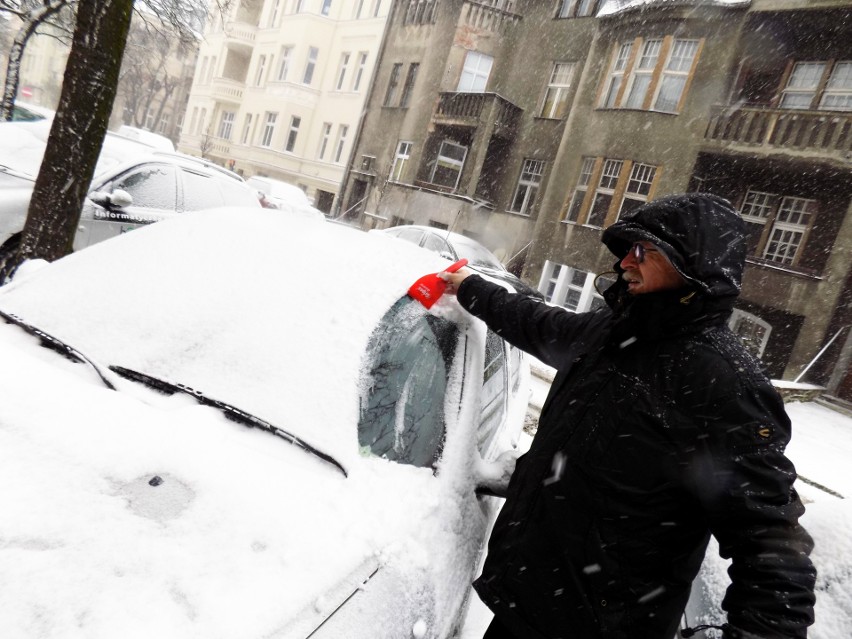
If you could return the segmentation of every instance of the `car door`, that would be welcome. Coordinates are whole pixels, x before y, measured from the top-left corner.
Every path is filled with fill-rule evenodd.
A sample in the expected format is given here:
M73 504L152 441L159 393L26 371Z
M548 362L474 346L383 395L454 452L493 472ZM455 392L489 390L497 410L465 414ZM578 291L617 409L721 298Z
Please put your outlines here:
M78 249L116 236L144 225L165 219L175 214L177 209L177 181L176 170L173 165L162 163L151 162L138 165L104 181L94 188L85 202L81 221L73 248ZM101 193L112 194L120 190L126 192L133 199L129 206L101 205L91 199L96 192Z

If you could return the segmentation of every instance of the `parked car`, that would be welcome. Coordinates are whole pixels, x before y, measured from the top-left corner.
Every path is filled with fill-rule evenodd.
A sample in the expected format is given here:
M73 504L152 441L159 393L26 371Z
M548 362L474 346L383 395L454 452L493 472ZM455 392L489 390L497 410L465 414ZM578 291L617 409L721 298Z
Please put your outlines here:
M254 193L240 176L205 160L181 154L158 152L150 146L108 134L82 212L81 219L74 242L74 248L79 249L146 224L158 221L179 213L229 205L259 207ZM0 182L0 251L9 250L19 241L34 184L49 131L41 122L0 124L0 166L6 178Z
M173 142L168 138L162 135L143 129L126 125L121 125L116 133L117 135L148 144L158 150L168 152L175 152L175 147Z
M374 231L413 243L425 249L435 252L452 261L464 258L468 259L470 269L510 284L516 291L540 299L544 299L541 293L521 280L505 268L497 256L480 243L464 235L427 226L413 225L402 225Z
M55 111L40 106L18 101L16 101L13 108L13 121L28 121L49 120L54 117Z
M301 188L285 182L261 176L253 176L246 179L249 185L257 190L257 196L259 201L264 208L271 208L281 210L290 213L320 220L326 220L324 213L312 205L312 201Z
M458 628L485 539L500 499L476 493L518 440L528 397L526 359L445 297L428 311L405 293L418 276L445 268L450 262L403 243L261 208L184 214L101 243L16 278L0 291L0 343L2 350L0 420L1 540L0 627L10 636L60 635L67 631L92 639L121 636L131 627L139 636L388 639L449 637Z

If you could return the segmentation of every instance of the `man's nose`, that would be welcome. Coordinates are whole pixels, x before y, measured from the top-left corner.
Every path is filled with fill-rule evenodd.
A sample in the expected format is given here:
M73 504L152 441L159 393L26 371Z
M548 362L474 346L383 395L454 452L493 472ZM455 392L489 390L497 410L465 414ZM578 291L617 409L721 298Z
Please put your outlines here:
M620 265L625 270L629 268L636 268L638 264L633 250L630 250L625 257L621 260Z

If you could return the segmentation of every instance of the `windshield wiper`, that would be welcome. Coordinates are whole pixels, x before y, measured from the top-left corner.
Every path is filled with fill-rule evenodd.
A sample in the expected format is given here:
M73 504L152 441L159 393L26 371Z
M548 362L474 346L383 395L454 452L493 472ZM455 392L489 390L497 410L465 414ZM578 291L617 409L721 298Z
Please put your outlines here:
M201 392L185 385L166 381L134 370L119 366L109 366L110 370L123 377L143 384L157 391L168 394L182 393L189 395L202 405L213 407L221 411L227 418L247 426L259 428L285 440L328 463L337 467L348 478L348 474L343 466L332 456L321 451L288 432L275 426L228 403L208 397Z
M98 375L106 387L112 390L116 390L115 386L108 378L104 370L92 360L70 345L42 330L27 323L18 316L0 310L0 316L3 320L20 328L29 334L39 339L42 345L77 363L81 363L88 364Z

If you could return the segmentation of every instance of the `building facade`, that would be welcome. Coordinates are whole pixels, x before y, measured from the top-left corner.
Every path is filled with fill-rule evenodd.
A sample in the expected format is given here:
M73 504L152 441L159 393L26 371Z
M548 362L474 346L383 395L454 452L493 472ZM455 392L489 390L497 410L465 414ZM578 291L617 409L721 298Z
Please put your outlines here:
M328 213L337 207L337 193L347 165L378 55L391 0L240 0L232 4L229 15L213 20L206 28L187 111L180 148L186 152L210 158L247 176L260 175L290 182L303 188L318 208Z
M601 231L627 211L657 196L691 190L711 192L729 198L749 225L750 249L742 294L731 324L774 377L825 384L828 392L852 400L848 363L852 356L852 161L852 2L846 0L561 0L547 1L405 0L395 3L373 93L344 186L345 218L367 229L417 222L468 234L503 255L554 303L579 312L603 303L598 292L612 272L613 258L600 244Z

